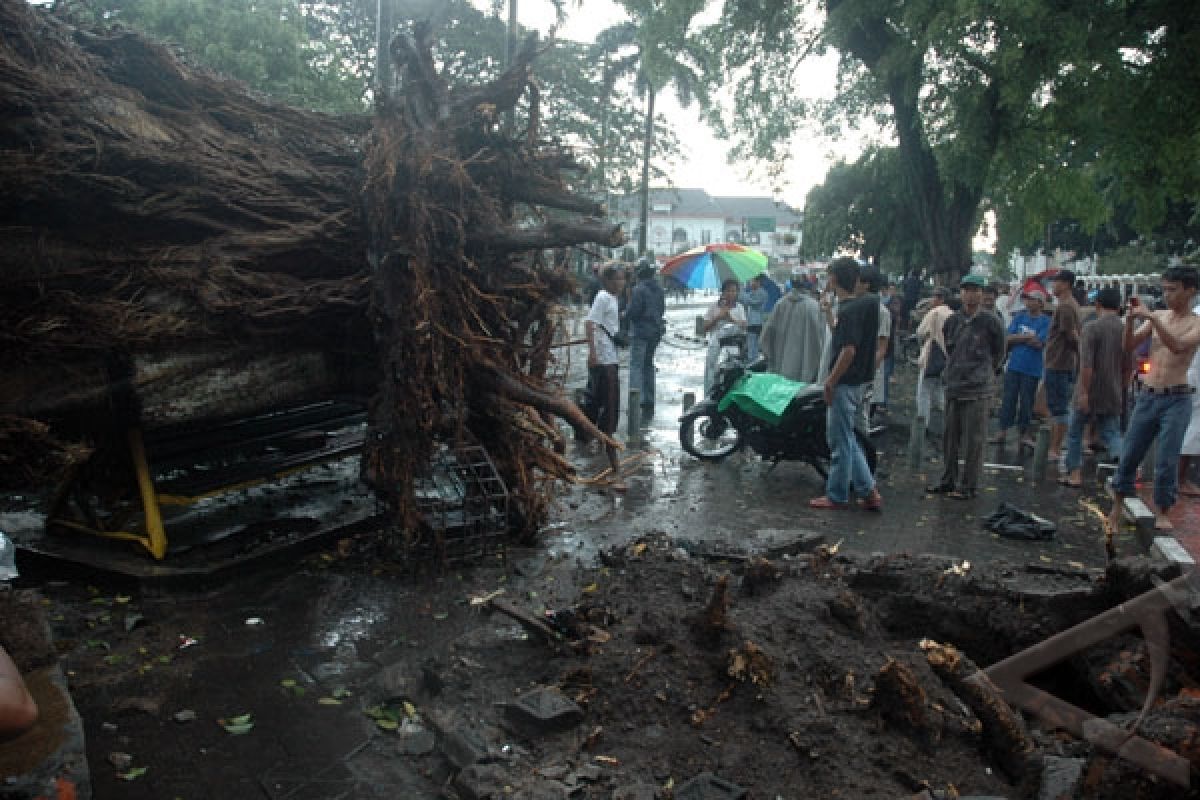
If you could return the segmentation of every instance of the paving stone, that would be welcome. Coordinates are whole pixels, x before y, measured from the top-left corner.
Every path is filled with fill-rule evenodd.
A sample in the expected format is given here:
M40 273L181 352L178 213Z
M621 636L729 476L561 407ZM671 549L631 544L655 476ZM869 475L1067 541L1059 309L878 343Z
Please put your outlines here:
M1041 783L1037 800L1071 800L1075 795L1082 782L1086 763L1085 759L1047 756L1044 761Z
M656 786L649 784L635 784L635 785L620 787L615 790L612 796L612 800L655 800L656 796Z
M398 732L398 741L397 746L400 753L406 755L422 755L432 752L436 745L436 734L406 719Z
M552 687L539 687L518 697L515 701L504 705L505 712L510 720L541 732L548 732L565 730L575 726L582 722L584 714L582 709L560 691Z
M467 767L459 772L454 781L454 787L465 800L486 800L505 796L504 787L509 784L509 777L506 770L496 764L476 764Z
M739 800L747 796L747 790L729 781L707 772L694 777L675 790L674 800Z
M1184 569L1190 569L1195 567L1195 561L1188 551L1172 536L1158 536L1153 539L1151 550L1153 556L1177 565Z
M476 730L463 726L449 729L443 736L440 743L440 749L444 756L459 770L476 764L488 757L488 748L486 740Z
M374 679L374 685L379 697L384 700L399 698L407 698L412 696L412 685L406 665L401 663L393 663L381 669Z

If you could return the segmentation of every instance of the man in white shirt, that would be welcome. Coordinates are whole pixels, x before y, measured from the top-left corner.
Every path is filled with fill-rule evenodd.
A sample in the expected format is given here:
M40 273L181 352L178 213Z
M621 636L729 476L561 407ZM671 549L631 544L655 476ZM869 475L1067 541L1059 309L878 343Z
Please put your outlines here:
M616 431L620 412L620 398L619 361L614 337L619 331L619 295L625 283L625 272L620 266L607 266L600 271L602 289L597 293L585 322L588 346L588 358L589 378L597 408L595 424L600 431L610 436ZM619 460L615 447L606 445L606 451L613 477L612 489L623 492L627 486L621 481Z

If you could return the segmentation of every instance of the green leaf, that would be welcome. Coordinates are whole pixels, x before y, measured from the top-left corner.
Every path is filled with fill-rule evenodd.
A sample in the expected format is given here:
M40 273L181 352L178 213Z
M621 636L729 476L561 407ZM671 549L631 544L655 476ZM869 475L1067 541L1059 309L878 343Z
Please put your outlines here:
M399 723L395 720L387 718L377 718L376 723L379 728L389 731L396 731L399 727Z
M126 771L118 774L121 779L127 781L135 780L145 775L148 770L148 767L133 767Z

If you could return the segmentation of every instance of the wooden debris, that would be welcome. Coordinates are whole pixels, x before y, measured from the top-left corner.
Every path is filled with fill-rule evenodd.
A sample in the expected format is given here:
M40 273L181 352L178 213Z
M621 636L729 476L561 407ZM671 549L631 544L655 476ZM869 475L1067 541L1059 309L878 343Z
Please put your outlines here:
M914 731L927 732L931 724L927 695L911 666L905 663L889 658L876 675L871 705L886 722L899 725Z
M953 646L926 641L921 645L934 672L965 702L981 721L985 745L989 753L1013 780L1024 778L1028 766L1028 758L1035 748L1021 716L1004 700L999 690L978 668L972 661Z

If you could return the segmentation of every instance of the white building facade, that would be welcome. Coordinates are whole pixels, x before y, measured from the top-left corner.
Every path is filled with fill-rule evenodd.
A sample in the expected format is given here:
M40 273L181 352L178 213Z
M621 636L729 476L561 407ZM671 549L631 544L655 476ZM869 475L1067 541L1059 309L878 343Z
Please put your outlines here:
M785 204L766 197L728 197L712 196L702 189L652 189L650 193L647 246L658 258L667 257L698 246L719 242L737 242L753 247L774 260L785 264L799 261L803 215ZM636 245L640 226L640 198L636 194L614 197L609 217L622 225L630 242Z

